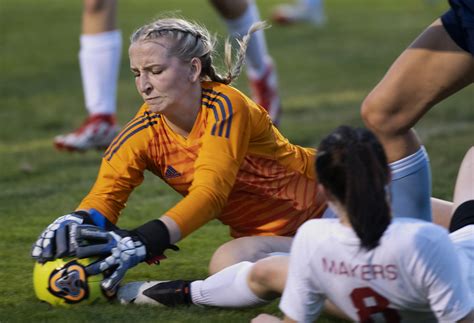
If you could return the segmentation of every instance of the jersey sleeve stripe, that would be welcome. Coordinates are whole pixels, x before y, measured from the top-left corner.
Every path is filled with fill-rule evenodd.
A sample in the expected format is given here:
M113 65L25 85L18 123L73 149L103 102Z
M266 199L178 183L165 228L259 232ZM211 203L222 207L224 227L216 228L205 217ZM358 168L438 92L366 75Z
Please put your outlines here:
M148 112L144 112L143 115L131 120L121 132L108 147L104 154L104 158L108 158L107 157L112 151L117 144L122 138L127 133L133 128L147 120L150 122L152 120L160 117L161 116L157 114L150 116Z
M213 126L211 131L211 135L215 135L216 130L216 126L219 120L219 118L216 107L211 104L204 102L203 101L203 105L204 105L208 108L212 109L214 116L216 120L216 122Z
M220 100L219 101L215 101L217 102L219 106L221 111L223 123L222 121L219 128L219 132L218 136L222 136L224 128L226 121L227 118L226 113L224 106Z
M140 122L138 122L134 125L138 125L144 121L148 121L146 123L140 126L129 132L127 132L133 128L128 129L121 134L120 137L121 139L115 147L110 151L110 155L108 157L104 155L104 158L108 161L110 161L113 156L130 137L131 137L142 130L154 125L157 124L157 121L152 121L153 119L161 117L159 115L155 115L155 116L145 118ZM124 134L127 133L127 135Z
M224 122L221 123L219 130L219 136L223 136L223 134L226 124L227 126L225 136L227 138L229 138L230 134L233 115L233 109L232 104L228 96L225 95L220 92L215 91L207 89L203 89L203 97L213 103L217 102L220 108L223 118ZM204 94L205 93L214 95L217 99L216 99ZM228 118L227 116L228 113Z
M109 153L112 148L120 139L123 134L131 128L129 127L133 127L133 124L137 122L137 119L139 123L140 122L143 120L144 116L143 115L138 117L137 117L128 122L124 128L118 136L114 138L114 139L104 153L104 157L105 156Z
M221 97L226 101L229 112L229 116L227 129L226 134L226 138L229 138L230 134L231 126L232 125L233 109L232 104L229 98L225 95L221 93L220 93L217 95Z

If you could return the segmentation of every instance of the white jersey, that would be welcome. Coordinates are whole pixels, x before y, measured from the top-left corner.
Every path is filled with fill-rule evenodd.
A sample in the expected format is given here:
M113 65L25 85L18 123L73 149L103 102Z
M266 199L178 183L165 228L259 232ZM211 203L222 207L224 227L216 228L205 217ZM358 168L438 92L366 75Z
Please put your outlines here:
M381 238L379 246L371 251L360 249L360 242L354 231L350 227L344 226L336 219L321 219L308 221L299 230L292 244L288 277L279 308L289 317L299 322L310 322L317 318L322 309L326 297L351 318L356 321L415 322L454 322L466 316L474 306L467 284L463 283L458 257L445 229L427 222L406 218L398 218L393 220Z

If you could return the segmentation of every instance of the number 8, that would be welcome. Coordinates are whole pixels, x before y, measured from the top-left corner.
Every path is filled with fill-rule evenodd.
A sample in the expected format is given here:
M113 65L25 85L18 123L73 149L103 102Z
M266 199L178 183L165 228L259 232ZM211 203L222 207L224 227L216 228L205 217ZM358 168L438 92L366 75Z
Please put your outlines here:
M389 302L386 298L376 292L372 289L368 287L358 288L353 290L350 295L353 304L358 311L357 313L361 322L373 322L370 316L376 313L382 313L387 323L391 323L400 322L400 317L398 313L395 309L388 308ZM367 306L364 300L368 298L372 298L375 302L375 304L371 306Z

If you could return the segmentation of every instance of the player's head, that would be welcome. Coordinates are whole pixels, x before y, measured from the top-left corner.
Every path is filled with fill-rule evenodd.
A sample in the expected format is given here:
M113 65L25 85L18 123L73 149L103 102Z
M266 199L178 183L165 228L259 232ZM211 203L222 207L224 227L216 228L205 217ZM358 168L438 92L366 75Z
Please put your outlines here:
M171 45L168 54L179 58L185 62L190 62L194 57L200 60L202 69L200 75L202 80L209 80L227 84L231 83L240 73L244 60L245 53L251 32L252 33L267 26L263 23L256 24L252 26L248 33L239 43L240 47L236 62L233 66L232 61L232 53L230 43L226 41L225 52L225 60L227 72L225 77L218 74L213 62L213 56L215 49L216 39L210 35L209 31L202 25L179 18L162 18L138 28L130 37L131 45L137 42L155 41L163 37L171 41Z
M387 185L390 179L390 173L385 153L382 146L375 136L368 129L354 128L347 126L340 126L322 140L318 150L316 161L316 170L319 181L328 193L328 198L336 200L345 210L349 221L361 241L361 246L369 250L376 247L381 236L391 221L390 207L387 197Z

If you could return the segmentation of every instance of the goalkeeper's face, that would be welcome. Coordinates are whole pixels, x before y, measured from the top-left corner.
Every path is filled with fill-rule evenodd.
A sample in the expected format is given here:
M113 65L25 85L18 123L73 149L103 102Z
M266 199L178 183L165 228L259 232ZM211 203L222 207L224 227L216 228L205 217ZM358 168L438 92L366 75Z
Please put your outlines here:
M144 100L148 105L151 111L164 114L166 116L184 112L183 107L189 106L189 97L186 95L198 86L200 87L199 80L200 69L196 78L196 68L194 59L190 62L185 62L175 56L171 55L169 50L172 41L162 37L151 41L139 41L132 44L129 49L130 63L132 72L135 78L135 83L138 91Z

